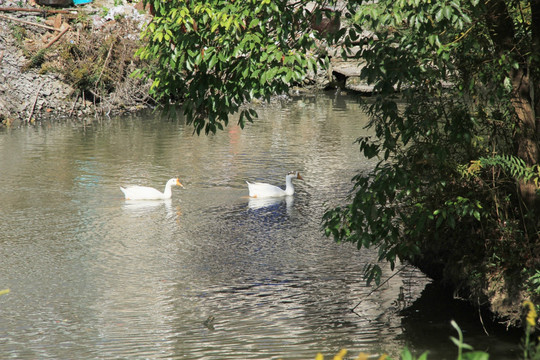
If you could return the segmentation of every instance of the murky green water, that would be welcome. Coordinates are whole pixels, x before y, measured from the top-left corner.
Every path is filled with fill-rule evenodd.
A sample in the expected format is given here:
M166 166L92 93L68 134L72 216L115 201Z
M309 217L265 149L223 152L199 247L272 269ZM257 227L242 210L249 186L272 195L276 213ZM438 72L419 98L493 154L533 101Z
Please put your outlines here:
M313 359L318 351L330 356L345 347L355 356L361 351L375 353L381 349L393 351L413 339L421 350L426 345L411 335L426 321L398 313L398 295L402 286L409 304L418 297L428 280L413 269L405 269L377 291L365 286L361 269L377 255L371 251L358 251L348 244L339 245L321 235L320 220L326 206L338 204L351 188L351 176L374 165L361 157L353 140L368 133L363 128L367 120L354 98L319 96L284 101L259 109L260 119L243 130L234 125L215 135L198 137L180 120L171 120L150 114L126 118L90 120L85 124L65 122L0 131L0 289L10 288L11 293L0 297L0 352L2 358L23 359L157 359ZM286 171L299 170L306 181L296 181L296 194L291 198L269 202L248 200L246 179L283 185ZM171 201L125 202L118 186L133 184L152 186L161 189L169 178L179 176L186 189L174 189ZM448 330L442 334L444 344L453 333L446 320L440 320ZM355 314L350 310L360 302Z

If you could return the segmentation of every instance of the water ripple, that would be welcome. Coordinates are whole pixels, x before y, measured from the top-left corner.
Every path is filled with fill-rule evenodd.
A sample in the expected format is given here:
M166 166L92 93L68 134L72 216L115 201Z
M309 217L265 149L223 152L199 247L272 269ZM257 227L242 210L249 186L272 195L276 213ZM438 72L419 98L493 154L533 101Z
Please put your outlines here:
M358 104L329 97L306 98L276 103L261 109L260 119L243 130L234 125L215 135L197 137L180 121L167 121L158 116L122 118L88 124L85 128L57 123L48 128L0 133L0 184L2 231L0 254L1 288L11 288L10 294L0 297L2 312L0 351L5 358L36 359L98 358L103 359L312 359L317 352L334 353L344 346L356 353L398 344L399 316L384 316L403 286L411 300L417 297L426 279L405 272L374 294L361 278L364 265L377 257L375 251L359 251L349 244L336 244L322 235L319 221L327 205L340 204L351 188L350 178L360 169L367 171L373 165L361 157L353 140L364 135L365 118L344 108L356 109ZM120 185L136 184L162 188L168 179L179 174L185 189L174 188L172 199L165 201L133 202L124 200ZM285 173L291 170L301 171L304 181L295 181L295 196L279 199L248 199L246 181L264 181L284 187ZM356 314L350 311L360 301Z

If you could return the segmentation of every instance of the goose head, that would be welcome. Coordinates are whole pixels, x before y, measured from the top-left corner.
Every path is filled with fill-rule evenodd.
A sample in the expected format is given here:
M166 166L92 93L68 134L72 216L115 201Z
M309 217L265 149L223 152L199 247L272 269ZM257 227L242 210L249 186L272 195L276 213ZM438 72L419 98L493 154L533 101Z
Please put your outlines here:
M296 171L291 171L293 172L289 172L286 176L287 178L294 179L304 180L300 174L300 173Z
M174 185L179 186L183 188L184 187L180 182L178 176L177 178L173 178L168 181L167 185L173 186Z

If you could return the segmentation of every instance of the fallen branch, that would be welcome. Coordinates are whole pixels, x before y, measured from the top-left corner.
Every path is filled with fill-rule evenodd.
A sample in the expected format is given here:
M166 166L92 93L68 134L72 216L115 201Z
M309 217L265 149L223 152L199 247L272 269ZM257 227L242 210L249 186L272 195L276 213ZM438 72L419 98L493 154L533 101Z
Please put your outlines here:
M78 91L74 102L73 103L70 113L69 112L69 117L71 117L72 116L77 102L79 97L79 93Z
M95 85L97 86L103 74L104 70L108 64L113 48L114 45L116 41L114 39L111 43L107 56L103 65L100 73L97 80L96 79Z
M63 10L43 9L27 8L7 7L0 7L0 12L17 12L15 11L28 12L49 13L71 14L76 14L78 10Z
M61 29L59 29L45 25L31 22L15 18L10 17L5 15L1 15L0 13L0 18L6 19L11 21L18 22L28 25L30 25L43 28L54 31L58 31Z
M34 112L35 108L39 95L40 92L42 87L43 87L43 83L42 83L39 88L36 94L36 96L33 103L30 114L28 118L27 123L30 123Z
M356 308L362 303L365 298L369 297L372 293L376 291L380 288L386 283L399 273L406 268L406 266L402 266L400 269L390 276L384 281L377 286L377 287L372 290L351 309L351 313L352 312L359 316L355 311Z
M68 25L67 27L63 29L60 33L47 44L44 48L45 49L49 48L51 46L64 35L67 31L71 29L72 28Z

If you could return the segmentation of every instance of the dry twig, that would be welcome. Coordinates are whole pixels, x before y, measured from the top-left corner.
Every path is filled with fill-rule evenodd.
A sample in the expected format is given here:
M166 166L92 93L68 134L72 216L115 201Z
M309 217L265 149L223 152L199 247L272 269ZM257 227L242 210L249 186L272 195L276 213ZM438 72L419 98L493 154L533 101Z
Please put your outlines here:
M75 14L78 12L75 10L62 10L44 9L28 8L6 7L0 7L0 12L14 12L18 11L23 12L30 12L47 13L51 13L70 14Z
M44 48L45 49L49 48L51 46L65 34L71 28L69 25L61 31L58 35L47 44Z
M113 40L109 48L107 56L103 65L100 73L95 83L97 85L99 82L108 63L113 49L113 47L116 41L114 40Z
M30 123L32 117L35 110L35 108L39 95L40 92L42 87L43 87L43 83L42 83L37 91L36 96L33 103L29 116L27 120L28 123Z
M25 24L43 28L49 30L55 31L59 31L60 30L53 27L37 23L35 23L19 19L0 14L0 18L8 20Z

